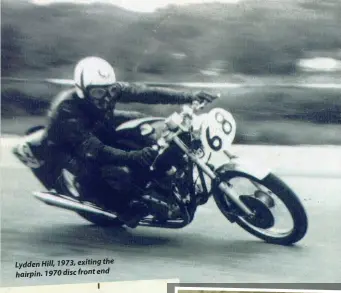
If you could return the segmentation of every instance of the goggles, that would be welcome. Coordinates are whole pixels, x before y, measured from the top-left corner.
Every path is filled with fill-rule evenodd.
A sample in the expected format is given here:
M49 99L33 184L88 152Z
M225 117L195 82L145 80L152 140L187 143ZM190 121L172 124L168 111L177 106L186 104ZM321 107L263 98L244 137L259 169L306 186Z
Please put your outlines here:
M106 98L110 98L110 100L115 100L118 98L119 94L119 87L116 85L111 85L107 86L89 86L86 90L88 94L89 97L94 99L96 100L100 100Z

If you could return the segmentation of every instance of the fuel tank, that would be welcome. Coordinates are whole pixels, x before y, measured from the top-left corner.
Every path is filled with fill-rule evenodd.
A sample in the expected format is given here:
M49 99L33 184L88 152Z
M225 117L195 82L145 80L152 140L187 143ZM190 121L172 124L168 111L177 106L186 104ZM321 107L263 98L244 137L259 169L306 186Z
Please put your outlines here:
M135 150L143 148L143 147L152 145L161 137L164 124L165 118L159 117L145 117L147 118L136 119L126 122L120 125L116 128L115 137L115 146L123 148L127 150Z

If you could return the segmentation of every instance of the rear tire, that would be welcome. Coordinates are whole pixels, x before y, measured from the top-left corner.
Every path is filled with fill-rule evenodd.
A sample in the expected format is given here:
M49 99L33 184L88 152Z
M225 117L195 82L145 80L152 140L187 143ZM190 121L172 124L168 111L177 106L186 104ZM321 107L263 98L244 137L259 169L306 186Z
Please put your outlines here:
M248 225L238 217L235 218L235 221L238 225L251 234L269 243L284 245L291 245L301 240L306 235L308 227L308 220L306 212L300 200L290 187L285 184L282 180L275 175L271 173L265 178L263 180L259 180L245 173L234 171L228 171L221 176L222 180L229 181L236 177L242 177L247 178L264 186L273 192L284 204L290 213L293 221L293 229L289 234L283 237L275 237L267 235L255 229ZM228 217L227 213L228 207L225 201L223 193L219 190L214 193L214 198L217 205L221 212L227 217Z

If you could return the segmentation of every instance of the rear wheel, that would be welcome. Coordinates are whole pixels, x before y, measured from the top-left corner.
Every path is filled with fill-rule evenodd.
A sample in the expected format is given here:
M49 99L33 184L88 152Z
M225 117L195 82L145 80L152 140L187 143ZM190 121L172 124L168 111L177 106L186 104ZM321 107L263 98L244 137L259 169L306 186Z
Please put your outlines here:
M234 171L229 171L224 174L222 179L229 182L233 186L240 196L240 198L249 208L255 212L256 216L251 219L235 214L234 219L237 224L251 234L267 242L277 244L286 245L290 245L299 241L305 236L308 228L308 221L305 209L297 195L280 179L275 174L270 174L261 181L245 173ZM219 190L215 192L214 197L218 207L225 216L230 219L230 208L226 196ZM282 222L286 224L292 223L290 228L277 228L276 225ZM284 211L279 211L282 205L288 215L291 219L282 220L285 215ZM245 190L239 191L238 180L242 182L241 187Z
M82 195L78 187L75 183L75 179L74 175L67 170L63 169L61 178L59 181L58 188L57 192L59 192L82 202ZM117 218L109 218L103 215L99 215L86 212L80 211L76 213L86 220L96 225L106 227L110 226L111 227L118 227L123 225L124 223Z

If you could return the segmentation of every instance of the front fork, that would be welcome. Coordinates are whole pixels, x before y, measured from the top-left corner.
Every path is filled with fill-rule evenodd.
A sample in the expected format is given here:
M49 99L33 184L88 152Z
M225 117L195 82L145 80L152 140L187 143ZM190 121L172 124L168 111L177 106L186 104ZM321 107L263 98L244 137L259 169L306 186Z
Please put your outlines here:
M201 160L194 154L190 151L190 150L182 141L177 135L173 139L174 143L197 165L212 181L216 183L218 188L227 196L232 200L234 204L240 208L247 216L251 217L255 214L239 199L239 194L235 192L235 190L227 183L223 181L220 181L219 177Z

